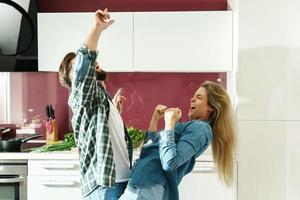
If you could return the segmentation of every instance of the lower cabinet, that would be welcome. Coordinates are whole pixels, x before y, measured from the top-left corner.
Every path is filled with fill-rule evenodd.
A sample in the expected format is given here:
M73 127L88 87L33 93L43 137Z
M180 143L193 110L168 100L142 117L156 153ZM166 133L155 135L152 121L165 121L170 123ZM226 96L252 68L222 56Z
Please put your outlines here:
M80 200L82 199L80 187L79 162L76 160L28 160L28 200L68 200L70 199L75 200ZM237 200L237 164L235 164L235 180L233 185L229 188L222 184L215 169L213 162L203 161L197 161L192 172L185 176L179 186L179 190L180 200L197 200L201 199L210 200Z
M180 200L197 200L201 199L210 200L237 200L237 166L235 163L235 180L233 186L228 188L220 182L219 178L214 166L213 162L197 162L192 172L185 176L179 186L179 194Z
M70 200L68 199L77 200L81 200L80 182L79 177L75 176L29 176L28 181L28 199L33 200Z
M42 160L38 161L36 160L32 161L28 160L28 199L31 200L70 200L68 199L76 200L80 200L82 199L80 187L79 164L78 161L72 160L73 161L57 160Z

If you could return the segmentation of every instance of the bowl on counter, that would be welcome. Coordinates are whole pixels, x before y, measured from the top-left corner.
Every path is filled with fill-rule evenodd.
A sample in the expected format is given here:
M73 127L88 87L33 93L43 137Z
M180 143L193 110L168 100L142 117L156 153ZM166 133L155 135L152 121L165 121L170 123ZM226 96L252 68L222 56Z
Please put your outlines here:
M31 128L36 129L41 127L43 125L40 123L30 123L29 126Z

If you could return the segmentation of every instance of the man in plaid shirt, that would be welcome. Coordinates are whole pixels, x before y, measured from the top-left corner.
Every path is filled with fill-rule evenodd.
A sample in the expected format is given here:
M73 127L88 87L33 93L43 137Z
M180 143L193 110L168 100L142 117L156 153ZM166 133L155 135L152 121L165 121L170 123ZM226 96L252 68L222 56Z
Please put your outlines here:
M111 200L118 199L126 187L130 172L132 155L132 147L130 138L124 127L123 121L119 112L125 98L117 94L111 101L105 89L104 81L106 76L106 72L97 66L96 58L98 53L96 50L101 33L114 22L110 17L107 9L96 11L94 17L94 23L90 30L82 47L78 50L76 54L72 52L67 54L62 61L59 71L59 78L62 85L72 89L69 99L69 105L73 111L72 125L78 148L80 165L82 192L85 200L107 199Z

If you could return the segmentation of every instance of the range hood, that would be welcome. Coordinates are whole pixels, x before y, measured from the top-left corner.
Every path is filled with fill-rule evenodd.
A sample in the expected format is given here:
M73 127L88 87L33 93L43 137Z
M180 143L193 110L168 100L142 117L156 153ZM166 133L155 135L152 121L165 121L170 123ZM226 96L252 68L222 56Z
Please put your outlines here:
M37 4L35 0L0 0L0 67L0 72L17 72L38 71L37 40Z

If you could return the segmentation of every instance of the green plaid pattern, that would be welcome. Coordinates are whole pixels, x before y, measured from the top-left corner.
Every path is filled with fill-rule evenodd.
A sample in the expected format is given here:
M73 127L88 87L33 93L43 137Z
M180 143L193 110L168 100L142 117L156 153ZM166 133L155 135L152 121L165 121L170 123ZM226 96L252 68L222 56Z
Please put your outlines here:
M95 62L97 55L97 51L89 51L86 47L82 47L78 50L75 65L75 79L72 84L72 88L68 103L73 111L72 125L79 152L79 156L81 176L81 184L82 192L84 196L88 195L91 191L99 185L102 186L112 186L115 181L115 169L113 157L112 145L110 139L108 126L109 104L107 94L103 87L99 87L96 81Z

